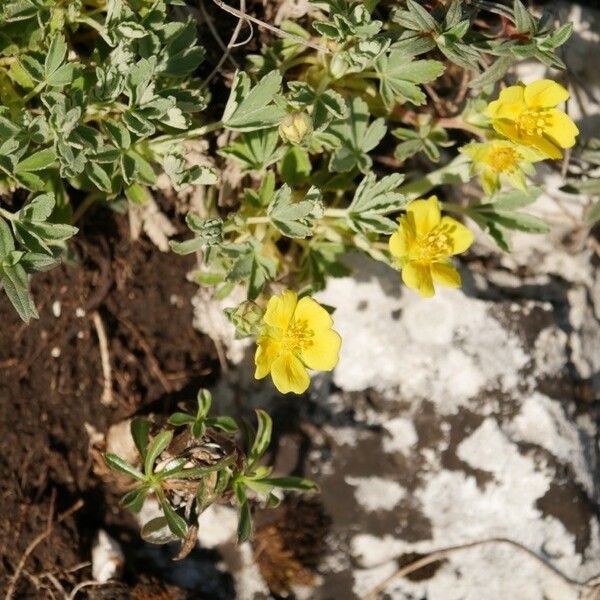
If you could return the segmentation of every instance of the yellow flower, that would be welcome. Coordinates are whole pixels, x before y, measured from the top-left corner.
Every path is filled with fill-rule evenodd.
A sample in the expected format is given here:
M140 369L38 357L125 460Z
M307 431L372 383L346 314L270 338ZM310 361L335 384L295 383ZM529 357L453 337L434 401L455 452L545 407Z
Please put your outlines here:
M424 297L431 297L435 294L434 282L449 287L456 288L461 286L461 277L448 258L466 251L473 242L473 235L469 229L451 217L441 216L439 200L433 196L425 200L416 200L410 203L404 216L400 217L398 230L389 238L389 250L401 268L403 281L408 287L416 290Z
M270 298L263 319L263 329L257 341L257 349L255 357L255 378L261 379L271 374L275 387L282 393L293 392L299 394L305 392L311 380L306 368L322 371L330 371L338 364L341 339L338 333L332 330L333 320L327 311L311 297L304 297L299 300L295 291L287 290Z
M579 130L570 118L555 107L569 98L569 92L556 82L544 79L528 85L521 84L504 89L500 94L499 99L490 103L487 108L487 114L492 121L492 125L497 132L517 143L538 149L546 156L553 159L562 158L561 148L569 148L573 146Z
M536 162L545 158L539 152L525 146L521 146L507 140L493 140L483 143L473 142L461 148L460 151L470 157L473 162L473 171L479 175L482 186L487 195L491 195L501 188L501 178L507 180L514 186L524 191L526 190L526 181L525 174L532 175L535 171L531 163Z

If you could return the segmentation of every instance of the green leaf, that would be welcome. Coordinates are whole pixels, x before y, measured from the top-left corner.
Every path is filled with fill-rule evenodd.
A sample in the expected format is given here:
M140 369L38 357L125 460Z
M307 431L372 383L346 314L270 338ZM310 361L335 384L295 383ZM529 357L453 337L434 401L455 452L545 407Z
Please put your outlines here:
M503 193L497 196L488 204L481 205L481 207L489 207L496 211L511 211L528 206L534 202L542 194L543 189L539 187L532 187L525 191L515 190Z
M391 110L396 103L408 101L416 105L425 103L426 97L423 91L419 88L418 84L428 83L441 75L445 69L443 63L433 60L411 60L411 57L398 50L394 50L387 55L382 55L377 61L375 65L380 80L379 91L387 109Z
M192 426L191 431L193 437L197 439L201 438L205 434L206 428L204 421L204 419L200 419L195 421Z
M239 517L238 527L237 529L238 543L242 543L248 541L252 534L252 526L251 513L248 501L247 500L240 504Z
M173 535L165 517L157 517L144 524L141 530L140 535L146 542L159 545L170 543L178 539L178 536Z
M15 250L14 239L10 228L8 224L0 216L0 261L4 260L8 254Z
M121 502L124 506L130 510L135 513L139 513L142 508L147 494L150 489L146 486L140 486L126 493L121 500Z
M162 509L168 526L171 532L179 538L183 539L187 536L188 528L185 521L171 506L165 498L160 498L160 504Z
M28 221L39 222L46 221L52 213L55 207L55 195L48 193L39 195L19 211L18 215L19 219Z
M109 193L112 191L112 185L110 177L103 167L101 167L98 163L88 162L85 168L85 173L96 187L102 191Z
M396 212L405 207L408 201L405 195L395 191L404 180L404 176L400 174L395 174L384 177L378 182L374 173L370 173L363 178L357 188L352 202L348 210L348 214L352 228L358 232L366 233L371 231L386 234L393 233L397 227L393 221L383 216L392 212Z
M264 171L271 165L280 160L286 150L285 146L278 146L279 140L280 139L276 128L271 128L242 133L234 142L219 151L221 155L234 157L241 165L243 169L247 171Z
M55 35L52 39L47 53L45 58L44 71L46 80L50 79L62 65L66 56L67 48L64 38L60 35Z
M305 238L311 235L314 219L322 216L323 210L319 190L314 186L309 189L304 200L297 202L293 201L291 188L285 183L275 194L267 210L268 215L274 227L286 236L294 238Z
M250 89L250 83L247 75L242 72L236 72L231 93L222 118L224 126L230 129L241 131L249 131L274 127L286 114L284 109L272 104L273 100L281 88L281 75L276 71L272 71L258 82L254 87Z
M191 415L181 412L176 412L171 415L168 420L168 423L176 427L181 426L193 424L195 422L195 418Z
M4 260L0 269L0 280L7 296L22 320L27 323L32 318L39 318L39 316L32 297L29 291L29 286L28 277L24 269L21 265L10 260L10 254Z
M151 476L153 472L154 464L162 452L168 447L172 440L173 436L173 431L161 431L152 441L147 451L147 454L144 460L144 471L147 476Z
M249 464L254 465L259 460L260 460L267 450L271 441L272 429L272 421L269 415L265 411L258 409L256 411L258 422L258 427L249 454Z
M209 412L212 404L212 395L209 390L205 389L200 389L197 395L197 419L205 418Z
M287 184L293 187L298 187L304 184L309 178L311 173L312 167L308 152L302 147L294 145L289 147L281 161L280 171L283 181Z
M130 427L130 431L136 447L143 461L146 459L150 428L150 422L144 418L136 417L131 422Z
M112 453L104 453L104 459L108 467L114 470L130 476L131 477L137 480L143 481L145 479L143 474L119 456Z
M60 87L65 86L69 84L73 81L74 73L74 65L68 63L63 65L58 69L51 74L47 79L47 85L54 87Z
M206 419L206 425L209 427L220 429L228 433L233 433L238 430L238 426L236 422L232 417L226 416L221 416L219 417L214 417Z
M346 119L333 121L329 128L329 132L338 140L340 146L332 155L329 165L330 169L335 172L347 172L357 167L364 173L368 172L372 164L372 159L368 156L368 152L377 146L384 136L387 130L384 118L379 118L369 124L369 112L368 105L360 97L353 97L349 103L349 113Z
M47 148L34 153L30 155L22 161L18 163L14 170L17 172L26 172L42 170L54 164L56 160L56 154L53 149Z
M278 488L304 491L318 491L319 489L316 483L307 479L291 476L275 478L265 478L261 479L261 482Z

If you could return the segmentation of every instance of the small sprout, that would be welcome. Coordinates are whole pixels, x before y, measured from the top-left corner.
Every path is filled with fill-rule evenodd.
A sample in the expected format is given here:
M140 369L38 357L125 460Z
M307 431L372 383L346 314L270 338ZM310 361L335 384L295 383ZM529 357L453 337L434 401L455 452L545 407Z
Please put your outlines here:
M267 413L261 410L257 411L258 425L256 432L249 426L246 450L237 442L238 425L230 416L208 417L213 398L208 390L200 390L197 399L197 410L195 415L182 412L173 413L164 428L154 426L147 419L137 418L132 421L131 433L138 451L140 466L128 463L115 454L108 453L104 456L106 464L112 469L133 479L136 485L122 497L122 505L139 514L147 496L152 495L157 499L163 514L142 525L141 536L148 542L162 544L177 540L181 540L182 548L177 558L185 556L192 549L197 531L197 517L212 503L234 501L238 504L240 518L238 532L240 542L249 538L252 532L251 505L257 497L263 499L267 506L275 506L279 497L272 492L278 488L312 492L317 489L315 484L304 479L292 477L270 478L272 468L258 464L267 452L271 440L272 422Z

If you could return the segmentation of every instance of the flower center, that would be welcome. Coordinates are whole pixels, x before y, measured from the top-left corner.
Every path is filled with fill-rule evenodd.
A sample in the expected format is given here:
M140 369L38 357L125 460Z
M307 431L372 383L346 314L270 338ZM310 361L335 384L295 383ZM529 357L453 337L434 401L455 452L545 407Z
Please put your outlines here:
M491 150L486 158L487 164L494 170L499 173L512 171L516 169L521 158L520 154L512 148L505 147Z
M314 337L314 332L308 328L308 324L306 320L295 320L290 323L283 337L282 341L285 348L290 351L296 353L309 347L313 344L312 338Z
M519 115L516 125L521 136L541 136L547 128L549 128L551 124L551 114L549 110L545 109L536 108L534 109L527 109Z
M447 232L439 225L425 236L415 240L415 245L411 252L411 259L416 261L428 263L450 256L452 252L452 246L451 239Z

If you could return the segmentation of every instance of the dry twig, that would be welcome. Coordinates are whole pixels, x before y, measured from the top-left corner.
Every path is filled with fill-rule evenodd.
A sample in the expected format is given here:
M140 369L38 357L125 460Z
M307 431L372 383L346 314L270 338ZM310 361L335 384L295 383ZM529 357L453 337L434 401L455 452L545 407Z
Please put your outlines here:
M289 33L277 27L229 6L222 0L213 0L213 2L223 10L243 20L254 23L258 26L268 30L280 37L286 38L310 48L323 52L327 54L332 54L331 50L324 46L312 42L294 34Z
M101 398L101 403L107 407L113 404L112 384L112 373L110 361L110 357L108 347L108 340L103 322L97 310L92 313L92 319L98 338L103 376L103 390Z

